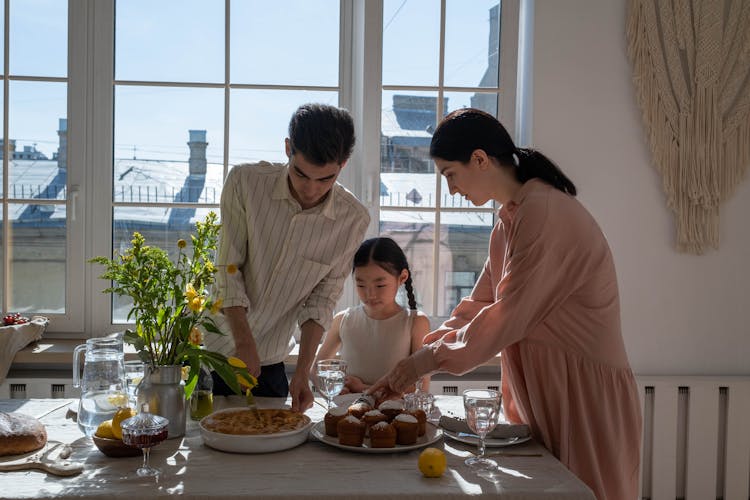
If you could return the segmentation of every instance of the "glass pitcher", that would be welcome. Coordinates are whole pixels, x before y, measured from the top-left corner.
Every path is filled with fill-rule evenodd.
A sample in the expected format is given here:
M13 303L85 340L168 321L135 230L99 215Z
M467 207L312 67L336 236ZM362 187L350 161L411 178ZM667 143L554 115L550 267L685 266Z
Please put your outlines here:
M77 418L78 426L85 435L89 437L94 434L100 423L113 417L118 408L128 404L127 385L124 366L124 355L122 335L116 334L112 336L88 339L85 344L77 346L74 351L73 362L73 386L82 388ZM84 364L82 377L80 373L79 355L85 350Z

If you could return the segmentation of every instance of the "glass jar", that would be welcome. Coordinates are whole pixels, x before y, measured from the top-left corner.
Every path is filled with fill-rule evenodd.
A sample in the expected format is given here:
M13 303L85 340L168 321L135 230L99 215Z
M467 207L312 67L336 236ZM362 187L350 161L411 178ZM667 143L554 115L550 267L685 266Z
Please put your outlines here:
M213 412L213 381L211 373L205 366L201 366L196 386L191 396L190 403L190 417L194 420L199 420Z

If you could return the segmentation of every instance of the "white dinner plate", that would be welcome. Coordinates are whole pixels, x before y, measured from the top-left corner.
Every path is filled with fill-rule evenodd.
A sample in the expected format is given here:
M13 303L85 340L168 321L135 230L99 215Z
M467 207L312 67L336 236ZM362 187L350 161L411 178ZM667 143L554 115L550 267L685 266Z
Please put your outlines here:
M422 436L418 438L416 443L412 445L397 445L392 448L372 448L369 442L369 438L365 438L362 447L343 445L339 444L338 439L325 434L325 423L322 421L315 424L311 430L311 435L320 441L328 445L353 452L378 454L402 452L423 448L439 440L443 434L443 430L433 425L428 423L426 427L426 433Z
M339 395L334 397L333 401L336 406L343 406L347 407L354 403L363 393L349 393L347 394Z
M524 437L496 438L485 438L485 447L505 447L520 444L528 441L532 438L529 435ZM476 437L462 433L458 433L444 429L443 430L444 435L449 438L460 442L477 446L480 440Z

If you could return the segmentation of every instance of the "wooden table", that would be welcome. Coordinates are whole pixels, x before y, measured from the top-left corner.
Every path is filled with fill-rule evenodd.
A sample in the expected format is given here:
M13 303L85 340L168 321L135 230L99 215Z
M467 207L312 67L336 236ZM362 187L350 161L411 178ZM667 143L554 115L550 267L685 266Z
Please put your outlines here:
M0 498L56 499L61 498L112 499L119 495L129 498L157 498L175 495L192 499L215 498L322 499L340 498L381 499L459 499L471 496L510 499L595 499L590 490L541 446L533 441L506 448L493 448L487 450L540 455L495 457L499 464L499 471L480 477L462 463L476 448L443 437L432 446L444 449L448 459L448 469L442 478L425 479L417 469L418 450L399 453L377 454L355 453L332 447L312 439L293 449L267 454L232 454L210 449L203 444L197 423L189 420L185 437L168 440L152 450L150 463L163 471L158 479L137 477L134 473L141 461L140 457L110 458L103 455L66 415L70 404L78 400L44 399L21 400L0 400L0 410L22 412L38 417L45 424L50 440L70 443L73 448L71 459L84 463L84 472L72 477L60 477L34 470L0 473ZM435 400L441 410L462 414L461 397L439 395ZM315 421L321 420L324 413L322 406L315 405L306 413ZM276 406L284 402L258 399L261 406ZM235 400L220 398L216 406L231 406Z

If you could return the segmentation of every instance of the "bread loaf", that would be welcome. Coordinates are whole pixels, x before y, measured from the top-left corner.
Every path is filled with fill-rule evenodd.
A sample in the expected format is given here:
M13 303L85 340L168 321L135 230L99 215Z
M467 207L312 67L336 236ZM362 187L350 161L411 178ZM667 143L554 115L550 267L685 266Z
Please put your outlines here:
M37 419L31 416L17 412L11 413L0 412L0 456L13 455L21 454L37 450L43 447L47 441L47 434L44 425Z

